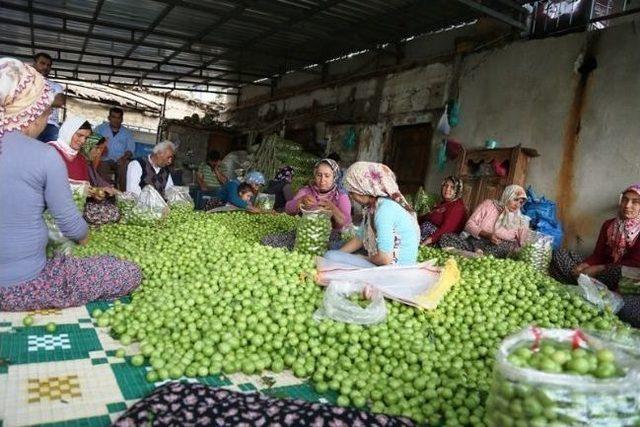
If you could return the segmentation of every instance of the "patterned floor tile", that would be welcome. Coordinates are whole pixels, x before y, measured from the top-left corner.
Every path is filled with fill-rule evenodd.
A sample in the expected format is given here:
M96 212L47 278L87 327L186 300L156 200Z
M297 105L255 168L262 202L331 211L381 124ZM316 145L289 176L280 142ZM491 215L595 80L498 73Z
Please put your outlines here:
M103 417L100 420L108 420L109 409L107 405L124 400L112 371L108 365L92 365L89 359L12 365L6 375L7 381L6 386L0 392L0 398L4 403L4 424L9 425L27 425L68 421L85 418Z

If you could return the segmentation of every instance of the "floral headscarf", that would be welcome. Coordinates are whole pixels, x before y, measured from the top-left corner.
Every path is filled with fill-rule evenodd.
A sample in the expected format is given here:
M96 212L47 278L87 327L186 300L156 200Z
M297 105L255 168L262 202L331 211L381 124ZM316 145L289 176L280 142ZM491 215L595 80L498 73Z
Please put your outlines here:
M401 193L397 184L395 175L389 167L381 163L365 162L361 161L353 164L345 173L343 183L346 191L377 198L388 198L398 203L406 210L415 217L415 211L409 204ZM365 232L363 242L365 248L370 255L375 255L377 252L376 233L373 219L374 219L376 204L364 208L363 228ZM416 220L416 232L419 233L418 226Z
M65 121L60 128L58 138L57 140L48 142L51 145L59 149L68 160L73 160L79 152L71 147L71 142L74 135L87 120L82 117L71 117Z
M634 245L640 233L640 217L625 219L619 217L608 226L607 235L608 245L612 250L612 256L615 264L626 254L628 249ZM620 196L620 202L624 193L633 192L640 195L640 182L629 187L622 192Z
M332 191L336 186L338 180L340 176L340 167L336 161L328 158L325 158L318 161L314 166L314 175L320 165L324 164L330 167L333 173L333 182Z
M14 58L0 58L0 136L9 131L20 130L33 122L43 114L52 104L54 95L49 82L32 67Z
M521 209L517 209L514 213L507 209L507 204L511 201L522 198L527 198L525 190L520 185L509 185L504 190L500 200L495 202L501 211L502 211L498 217L495 224L495 228L501 227L509 230L529 227L529 218L521 213Z
M294 170L292 166L287 165L278 170L278 171L275 176L274 180L277 181L282 181L287 183L291 183L292 180L294 175Z
M455 201L463 196L463 182L459 177L453 176L447 176L443 181L441 185L442 188L448 180L450 182L453 184L454 188L454 195L451 201Z

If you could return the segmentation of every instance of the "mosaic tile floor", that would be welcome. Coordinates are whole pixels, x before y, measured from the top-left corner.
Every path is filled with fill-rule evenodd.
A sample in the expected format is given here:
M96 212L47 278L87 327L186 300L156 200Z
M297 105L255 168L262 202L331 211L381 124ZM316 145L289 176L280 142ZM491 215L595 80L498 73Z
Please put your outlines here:
M105 329L95 327L89 314L95 308L106 309L109 303L98 302L82 307L60 310L47 310L30 313L35 319L34 325L25 328L21 322L27 313L14 313L0 312L0 427L41 425L50 426L108 426L128 407L165 382L149 383L144 378L149 367L134 367L129 362L129 355L124 359L115 357L116 350L124 347L108 335ZM334 402L335 396L319 396L309 384L298 379L289 373L275 374L265 372L260 375L248 376L242 374L226 375L222 374L199 378L184 378L183 381L198 382L240 391L259 391L280 397L295 397L313 401ZM44 327L49 321L57 324L56 330L50 334ZM137 354L137 343L126 347L128 355Z

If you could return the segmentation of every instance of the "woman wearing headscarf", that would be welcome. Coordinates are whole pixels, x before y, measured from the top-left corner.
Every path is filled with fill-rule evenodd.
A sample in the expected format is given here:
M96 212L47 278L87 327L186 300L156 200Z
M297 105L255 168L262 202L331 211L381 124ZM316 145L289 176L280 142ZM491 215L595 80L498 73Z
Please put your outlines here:
M640 268L640 182L626 188L620 195L619 199L617 216L605 221L601 227L593 253L585 259L570 251L559 249L554 252L549 272L552 277L561 282L575 284L577 276L584 274L592 277L607 285L611 290L616 290L622 275L622 267ZM625 304L618 314L622 319L631 323L636 327L640 326L640 296L632 295L624 295Z
M294 175L294 171L293 167L287 165L278 170L273 180L268 183L265 193L275 195L275 199L274 210L279 212L283 211L287 202L293 199L294 193L291 184Z
M84 218L91 224L98 225L113 222L117 222L120 218L119 210L114 204L105 199L106 196L113 196L118 192L112 186L97 173L94 167L95 158L90 165L82 152L88 138L91 134L91 124L82 117L71 117L61 125L57 141L49 142L59 153L67 168L69 180L74 181L87 181L91 186L89 197L85 206ZM93 150L101 150L101 147L94 147Z
M141 280L141 271L135 264L108 256L84 258L60 256L47 260L45 254L49 234L43 218L45 208L49 210L62 234L71 240L82 243L87 242L89 229L76 207L69 187L66 168L58 153L50 146L35 140L45 127L53 96L50 86L35 69L13 58L1 58L0 63L0 109L5 112L0 118L0 204L2 211L0 218L0 311L19 311L77 306L96 300L107 300L126 295L138 286Z
M340 167L334 160L326 158L317 162L314 167L314 178L312 182L298 191L294 198L287 202L285 206L285 212L291 215L296 215L300 213L302 209L323 209L331 212L331 217L332 225L334 230L339 230L351 224L351 205L348 195L339 189L338 182L340 175Z
M414 264L417 260L420 232L415 213L399 190L394 173L385 164L368 162L355 162L345 173L343 183L352 200L362 205L364 214L360 234L349 241L338 251L327 251L325 258L345 264L361 267L372 267L393 264ZM361 249L366 251L366 258L352 253Z
M525 190L520 185L510 185L505 188L500 200L489 199L482 202L475 210L468 220L463 233L459 235L453 234L444 234L440 240L440 246L444 248L449 247L469 251L492 255L498 258L504 258L518 251L521 246L526 242L529 232L529 218L521 213L521 208L527 198Z
M463 192L463 183L461 179L453 176L449 176L441 183L441 195L442 199L440 203L433 207L430 212L418 219L421 230L421 244L428 245L435 244L439 241L441 236L448 233L459 233L463 231L465 223L466 211L462 198Z

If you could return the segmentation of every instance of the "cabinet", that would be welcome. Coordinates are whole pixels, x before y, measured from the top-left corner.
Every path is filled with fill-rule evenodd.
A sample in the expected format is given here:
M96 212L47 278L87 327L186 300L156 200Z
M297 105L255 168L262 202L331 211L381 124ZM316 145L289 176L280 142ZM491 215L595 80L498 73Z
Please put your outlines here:
M459 175L464 184L463 199L469 212L473 212L478 204L487 199L499 199L505 187L512 184L517 184L525 187L527 167L531 158L540 156L536 150L519 146L515 147L492 149L473 149L464 152L459 165Z

